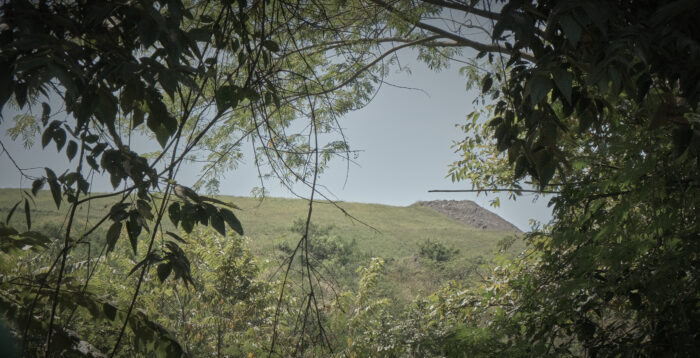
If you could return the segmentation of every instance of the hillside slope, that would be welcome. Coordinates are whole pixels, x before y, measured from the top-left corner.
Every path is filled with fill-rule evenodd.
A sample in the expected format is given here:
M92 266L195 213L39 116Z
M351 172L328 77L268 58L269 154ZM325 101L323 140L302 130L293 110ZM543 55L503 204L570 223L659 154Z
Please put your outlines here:
M387 295L405 302L412 300L416 294L431 292L447 280L454 279L472 281L473 270L494 255L499 241L515 234L511 227L489 225L489 231L476 228L454 218L457 206L451 206L451 217L440 212L428 205L413 205L406 207L399 207L376 204L344 203L337 204L355 219L349 217L331 203L320 201L313 205L312 222L317 226L326 228L330 235L344 242L352 244L359 258L352 266L345 269L341 279L346 282L356 282L355 265L366 265L370 257L383 257L387 263L385 272L386 278L381 286ZM283 254L278 249L280 245L295 243L299 236L290 230L295 220L307 217L308 201L297 199L267 198L262 201L253 198L241 197L219 196L220 200L231 202L241 208L235 212L242 224L252 252L269 262L269 268L274 270ZM64 222L69 206L64 205L57 211L49 191L40 191L36 200L36 206L32 207L32 229L52 232L59 229ZM107 214L114 199L97 199L89 207L83 206L78 210L77 227L84 230ZM448 262L436 263L419 256L420 246L429 240L440 243L446 247L460 252ZM21 198L18 189L0 189L0 217L3 221L15 202ZM21 230L25 224L24 214L19 210L13 215L11 224ZM107 225L95 233L97 240L104 238ZM166 230L173 230L172 224L166 219L164 225ZM522 244L518 241L512 250L522 249ZM479 212L480 217L496 214Z
M440 208L425 204L400 207L377 204L351 203L337 204L357 220L346 215L334 206L320 200L313 205L312 221L318 225L332 226L332 233L345 238L357 240L360 249L380 257L405 257L416 253L418 244L427 239L436 240L461 250L463 255L476 256L490 253L498 240L518 229L504 221L500 225L487 224L488 231L455 221L460 220L455 206L451 206L449 211L443 214ZM244 197L218 196L222 200L234 203L242 209L236 213L252 243L253 249L261 253L271 248L282 238L290 235L289 229L295 219L307 217L308 202L300 199L266 198L263 202L257 199ZM39 228L43 225L61 225L68 210L66 204L57 211L48 191L40 191L32 211L33 226ZM107 213L112 203L113 199L100 199L94 201L89 210L84 206L78 211L79 223L96 222ZM4 219L20 195L18 189L0 189L0 219ZM24 215L16 212L11 219L15 226L21 227L24 223ZM483 209L478 213L478 218L495 215ZM460 217L466 217L471 212L466 212ZM165 219L166 225L171 224Z

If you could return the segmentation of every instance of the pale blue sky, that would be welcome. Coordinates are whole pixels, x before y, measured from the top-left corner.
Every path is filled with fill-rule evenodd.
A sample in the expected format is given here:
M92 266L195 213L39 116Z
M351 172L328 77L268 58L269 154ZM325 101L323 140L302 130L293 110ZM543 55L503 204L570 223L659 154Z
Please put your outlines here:
M339 160L331 163L331 167L321 178L321 184L327 186L337 199L342 201L372 203L405 206L420 200L472 200L494 212L524 230L528 228L530 219L548 222L552 214L546 206L548 200L543 198L533 203L532 196L524 196L513 202L502 196L500 208L491 208L488 203L494 196L477 195L472 193L427 193L431 189L469 189L469 183L453 183L446 176L449 164L459 159L450 146L464 135L455 125L464 122L466 114L472 111L474 94L465 90L465 78L459 75L458 65L437 73L430 70L423 64L409 61L411 53L403 53L402 64L410 66L413 74L393 73L386 80L392 84L422 89L422 91L411 90L384 85L378 94L368 106L345 117L340 121L352 149L361 150L359 157L348 169L346 163ZM42 152L38 143L29 151L25 151L21 143L12 141L5 132L15 113L11 108L3 108L4 121L0 126L0 137L21 167L59 166L66 161L64 154L56 155L53 143ZM245 163L225 178L221 184L221 194L247 196L253 187L260 186L251 158L246 158ZM23 182L6 155L0 156L0 187L28 187L31 183ZM274 181L267 181L266 187L272 197L291 197L291 194ZM185 168L178 179L184 183L193 182L198 171L194 168ZM95 183L96 191L111 191L111 186L105 180Z

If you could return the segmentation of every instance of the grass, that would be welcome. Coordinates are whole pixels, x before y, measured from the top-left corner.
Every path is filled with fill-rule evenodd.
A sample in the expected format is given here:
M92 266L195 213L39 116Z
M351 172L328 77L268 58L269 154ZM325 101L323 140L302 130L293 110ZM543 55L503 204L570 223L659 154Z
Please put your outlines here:
M402 301L407 302L420 292L431 292L447 279L457 278L464 279L468 270L482 260L492 257L499 241L514 233L485 231L471 227L447 217L431 209L415 205L399 207L376 204L350 203L339 203L341 207L356 219L352 219L330 203L317 201L313 206L312 220L317 226L331 227L330 233L345 240L354 240L363 257L383 257L387 262L386 279L383 286L388 293ZM236 213L250 239L251 251L259 257L275 257L275 248L278 244L299 239L289 230L295 219L306 218L309 202L301 199L267 198L263 201L254 198L222 196L218 198L235 204L242 209ZM57 211L49 191L40 191L32 208L32 228L60 227L64 222L69 208L65 201ZM428 239L439 242L447 246L459 250L459 256L444 265L434 265L418 257L419 244ZM78 211L77 230L81 230L105 216L115 199L95 199L88 208L85 204ZM8 212L21 196L17 189L0 189L0 219L4 220ZM11 224L19 229L26 228L22 203L14 213ZM173 229L168 219L164 219L168 231ZM97 235L104 235L104 231L98 231ZM365 261L358 265L367 265Z

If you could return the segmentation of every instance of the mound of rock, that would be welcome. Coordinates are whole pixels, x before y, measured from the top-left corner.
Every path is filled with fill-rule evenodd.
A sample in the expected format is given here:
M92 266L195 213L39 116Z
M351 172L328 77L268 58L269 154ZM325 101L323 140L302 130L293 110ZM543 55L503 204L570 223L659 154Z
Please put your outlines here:
M461 222L465 224L479 229L491 231L500 231L521 232L517 227L495 214L483 208L472 201L466 200L461 201L451 200L437 200L433 201L418 201L418 205L430 208L453 219Z

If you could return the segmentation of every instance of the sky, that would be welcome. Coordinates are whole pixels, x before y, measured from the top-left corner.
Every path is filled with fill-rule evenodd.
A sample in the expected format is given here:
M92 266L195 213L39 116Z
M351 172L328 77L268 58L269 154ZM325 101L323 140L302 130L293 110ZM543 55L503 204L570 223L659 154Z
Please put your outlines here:
M490 207L489 202L497 196L471 193L428 193L433 189L471 189L469 183L454 183L446 177L450 164L460 158L451 148L451 144L465 136L455 125L464 123L467 114L475 109L473 104L474 94L466 91L466 79L459 74L459 66L455 65L440 72L434 72L421 63L409 60L416 57L409 52L400 53L402 64L411 68L411 73L391 73L386 81L396 86L416 88L420 90L395 87L385 84L374 99L364 108L346 115L340 122L351 148L360 151L358 158L348 166L346 162L339 160L331 161L331 166L319 179L330 191L333 199L348 202L375 203L397 206L406 206L421 200L471 200L497 214L523 230L528 230L531 219L546 223L551 219L551 211L547 206L548 198L540 198L533 202L534 196L523 195L514 202L501 195L499 208ZM20 141L12 141L7 132L17 111L7 106L1 110L4 118L0 126L0 137L7 150L22 168L66 165L65 153L57 154L53 143L42 152L39 142L27 151ZM253 188L260 185L257 171L250 158L221 181L221 194L243 196L248 196ZM22 179L6 154L0 150L0 188L30 187L31 183ZM271 197L294 197L291 193L274 181L264 183ZM198 168L185 168L178 179L181 183L194 182ZM106 179L93 183L96 191L110 191L111 187Z

